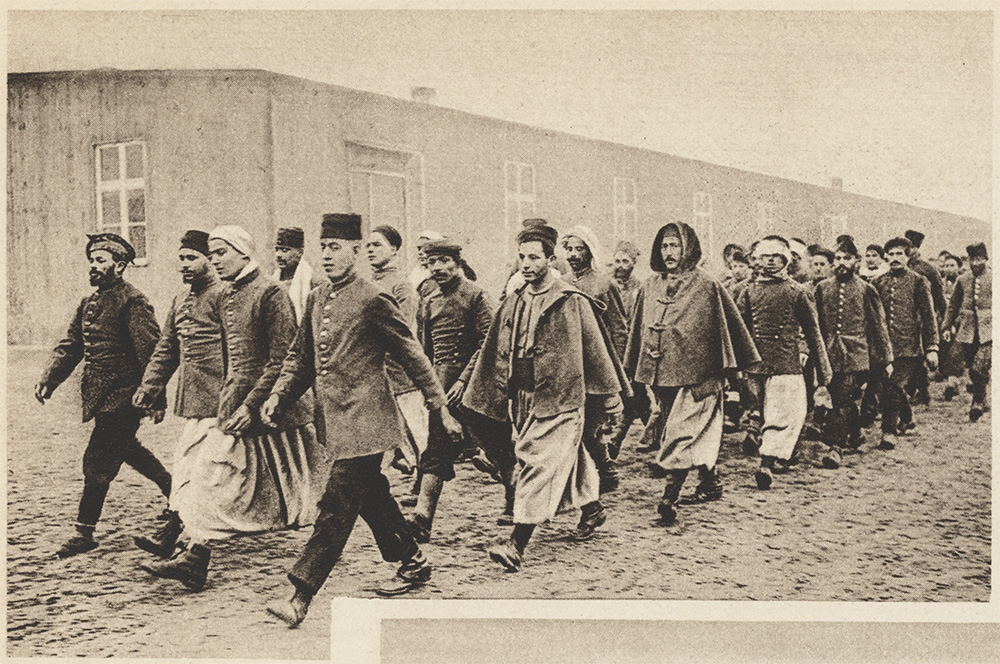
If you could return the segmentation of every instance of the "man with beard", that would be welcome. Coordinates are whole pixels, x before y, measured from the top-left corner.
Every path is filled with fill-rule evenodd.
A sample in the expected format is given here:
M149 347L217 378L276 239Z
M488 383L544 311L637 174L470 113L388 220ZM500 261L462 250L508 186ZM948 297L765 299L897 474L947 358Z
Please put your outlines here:
M313 277L313 270L308 262L303 259L304 243L304 231L299 227L278 228L275 244L275 261L278 267L272 277L288 293L293 305L297 323L301 321L306 300L310 291L322 283L320 279Z
M135 437L144 411L132 406L132 398L155 346L159 331L153 308L144 295L122 278L125 268L135 259L135 251L127 241L113 233L89 234L86 252L90 267L90 284L98 290L82 299L70 323L67 333L55 348L51 359L33 392L42 405L70 375L80 361L84 361L81 389L84 423L94 418L95 424L83 458L84 487L79 506L76 532L56 553L62 559L90 551L99 545L93 537L110 484L124 463L155 483L168 499L171 491L171 477L151 451L141 445ZM162 420L167 401L161 395L147 412L156 424Z
M172 560L139 565L153 576L176 580L197 593L205 586L211 558L211 542L245 533L256 533L311 524L317 513L316 503L326 466L326 452L317 441L313 423L314 401L308 394L276 425L267 429L259 418L259 410L279 374L282 360L297 330L289 295L265 275L253 257L255 246L250 234L237 225L217 226L208 237L210 261L225 285L219 304L222 327L224 374L216 419L206 422L200 452L186 491L178 496L177 511L190 544Z
M924 234L914 230L907 230L903 235L911 243L908 268L927 279L929 284L933 307L939 323L944 314L947 304L944 294L941 276L938 270L929 262L921 257L920 248L924 239ZM926 405L930 404L928 368L920 362L906 386L907 392L913 395L913 404Z
M761 361L745 370L750 403L747 408L747 447L756 447L760 455L760 466L754 477L759 489L766 490L772 486L774 472L785 471L806 420L807 408L806 382L803 373L804 362L800 352L800 336L804 335L810 355L815 361L818 385L827 385L831 372L813 301L806 289L789 278L786 271L791 262L790 249L784 238L773 235L764 238L756 248L761 274L741 292L736 304L760 354Z
M536 526L564 511L580 507L581 518L573 539L588 540L607 517L599 499L599 476L595 463L582 444L587 415L605 417L621 413L621 394L628 395L628 385L605 331L596 318L594 304L588 296L552 274L558 232L545 224L534 224L518 234L518 256L524 285L503 301L484 342L462 399L464 407L492 420L512 423L518 469L515 482L513 530L509 540L489 549L490 558L511 572L520 569L526 546Z
M562 244L572 273L565 276L566 281L600 304L600 318L611 339L618 360L623 356L627 339L627 314L615 281L594 267L599 264L602 254L601 247L590 228L583 226L575 226L564 233ZM597 465L601 480L601 493L617 490L619 482L613 459L617 458L621 444L631 423L637 416L630 404L626 403L624 416L619 421L613 420L607 423L611 432L610 439L595 423L602 421L601 417L588 417L584 435L584 444Z
M955 328L942 325L941 334L939 376L946 383L943 396L945 401L950 401L959 394L960 380L965 372L965 362L962 344L955 341L954 336L956 332ZM944 250L938 259L940 263L943 289L946 301L950 304L963 264L962 259Z
M472 421L476 415L460 408L462 396L472 371L473 362L490 328L494 307L487 294L477 285L464 277L459 245L448 239L428 242L424 248L428 267L438 287L422 302L418 315L418 336L443 388L447 391L448 402L463 427L466 439L478 444L480 433L491 441L498 440L499 444L479 443L489 449L499 468L501 479L507 489L508 507L513 510L513 483L514 459L509 445L510 432L489 422ZM412 517L408 520L417 543L429 542L436 508L444 483L455 478L454 463L462 451L463 437L450 437L436 421L430 428L427 447L420 459L421 482L419 497ZM499 436L488 435L500 428Z
M834 276L817 284L815 295L818 316L833 374L828 388L832 407L826 422L825 438L828 448L822 460L824 467L834 469L840 467L842 450L857 449L861 442L860 417L858 407L862 385L870 374L891 374L893 357L883 306L876 288L857 276L856 271L860 258L853 242L848 240L838 246L835 255Z
M355 214L327 214L323 217L320 243L327 282L311 293L305 316L281 368L281 374L261 410L262 421L270 424L312 386L326 416L326 445L334 460L313 531L288 577L295 591L289 600L270 602L266 610L294 628L305 618L312 599L326 581L340 557L359 516L367 523L384 560L401 563L393 581L377 591L384 596L400 595L428 582L432 568L410 532L381 469L382 454L397 445L402 433L396 405L385 371L387 357L392 357L420 389L435 424L448 436L460 436L461 428L448 411L446 397L432 367L392 298L376 286L358 277L355 265L361 244L361 217Z
M687 223L667 223L657 233L651 252L650 267L656 274L644 282L637 299L626 352L625 369L637 382L651 386L664 418L663 435L656 463L666 474L664 493L657 510L663 525L674 524L677 515L676 503L689 469L698 468L700 481L695 498L700 501L719 499L722 493L722 485L715 467L722 440L723 410L722 386L726 376L759 361L760 357L734 303L722 285L697 267L701 257L700 243L693 229Z
M938 329L929 285L926 279L907 267L911 242L904 238L893 238L886 243L885 251L889 264L889 272L876 279L875 284L884 306L894 359L892 374L885 383L883 394L882 438L879 448L886 450L894 449L896 436L915 427L912 411L904 388L923 364L924 357L931 368L937 367Z
M152 537L134 537L139 548L164 558L171 556L183 528L177 507L184 502L192 503L188 495L207 430L215 424L224 374L219 303L223 288L216 272L208 260L208 232L189 229L182 238L178 255L182 280L188 289L174 297L162 332L132 402L137 409L148 409L160 398L174 373L178 374L174 412L187 422L175 449L169 518Z
M953 338L955 343L962 345L973 388L973 401L969 413L970 421L975 422L982 416L987 407L985 400L991 373L991 302L992 274L987 265L988 259L987 248L983 242L967 246L969 271L959 276L953 291L943 326L948 339ZM954 327L958 327L953 337L950 330Z

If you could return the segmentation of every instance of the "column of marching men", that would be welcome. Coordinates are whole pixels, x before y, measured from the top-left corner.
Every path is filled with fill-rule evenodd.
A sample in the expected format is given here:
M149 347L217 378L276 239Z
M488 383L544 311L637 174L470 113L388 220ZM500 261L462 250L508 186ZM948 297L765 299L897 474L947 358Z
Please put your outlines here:
M770 234L747 247L727 245L723 279L708 274L695 229L678 221L659 228L649 252L650 279L632 276L642 252L628 240L606 257L592 229L576 225L561 234L543 219L526 219L517 238L517 261L496 303L480 286L458 243L432 230L415 239L419 264L408 276L399 270L403 236L391 226L377 226L363 239L361 218L353 214L326 214L320 232L321 272L302 259L306 236L300 228L280 228L274 243L275 273L263 275L254 238L238 225L187 231L180 240L177 262L185 289L174 298L161 331L146 297L122 277L136 252L116 234L90 235L86 250L94 292L82 300L34 391L43 404L82 360L83 420L96 422L83 458L84 484L74 533L56 552L62 559L97 548L95 533L109 485L125 462L155 483L169 501L155 532L135 537L135 544L153 556L142 569L200 591L207 580L213 542L236 535L312 525L312 534L290 573L291 599L269 603L267 610L293 627L303 621L312 599L332 571L359 516L369 525L383 559L399 563L396 575L376 591L385 597L403 594L428 582L432 569L424 551L458 461L467 460L498 481L497 524L511 530L488 554L507 571L519 570L534 529L565 510L580 510L572 540L588 541L609 517L600 498L620 488L616 462L629 429L638 419L644 426L636 452L650 455L649 468L665 485L655 509L660 525L674 524L680 506L722 499L725 484L716 466L724 433L743 432L742 453L759 458L755 486L765 491L796 463L797 442L804 436L823 441L822 466L834 470L866 441L862 430L882 418L876 449L889 451L916 427L913 405L928 404L930 376L945 383L943 399L951 401L965 388L973 394L968 417L974 423L987 411L991 360L991 276L985 244L971 244L963 257L942 251L936 266L919 256L923 235L914 230L860 252L852 236L841 235L832 249ZM186 421L173 453L172 476L135 435L144 416L159 424L166 408L165 387L176 374L175 413ZM408 494L396 503L384 472L390 466L414 478ZM681 499L682 486L693 470L699 479L693 493ZM364 255L372 270L369 279L356 266Z

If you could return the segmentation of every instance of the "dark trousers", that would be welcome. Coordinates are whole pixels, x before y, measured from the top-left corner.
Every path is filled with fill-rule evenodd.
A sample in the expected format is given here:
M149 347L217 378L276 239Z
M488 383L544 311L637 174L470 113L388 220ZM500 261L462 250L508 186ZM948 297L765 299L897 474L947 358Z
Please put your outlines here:
M419 467L422 473L435 475L445 481L449 481L455 477L454 464L464 449L466 440L478 446L477 433L466 425L465 409L452 407L451 413L463 426L463 436L458 439L453 438L445 432L439 413L430 413L428 424L428 437L427 446L420 458ZM434 365L442 385L446 391L450 389L461 374L464 367L452 365Z
M964 355L969 372L969 377L973 387L973 403L980 406L985 402L987 388L991 375L991 355L992 343L980 344L975 340L973 344L963 344ZM975 339L978 340L978 333Z
M171 476L151 451L141 445L136 438L142 414L138 409L128 408L123 411L112 413L98 413L95 417L95 425L83 457L84 489L79 507L78 522L85 525L95 526L100 518L109 486L118 474L122 464L126 464L156 484L165 496L169 496L171 488Z
M898 424L912 422L912 412L905 389L913 378L914 374L923 363L923 357L904 357L894 359L892 376L884 380L883 398L882 431L886 433L898 433Z
M824 433L828 445L844 448L849 447L856 447L860 439L860 419L859 402L862 396L861 391L861 386L865 380L866 372L834 373L828 388L831 397L832 407L827 417Z
M867 384L865 387L861 403L861 414L862 420L869 423L873 423L880 412L883 401L882 394L884 389L885 375L885 365L872 365L867 377Z
M381 471L382 453L334 461L324 495L319 502L320 512L305 548L288 576L294 585L314 594L320 589L339 559L359 516L366 522L373 534L383 559L390 562L397 562L413 556L418 550L418 546L408 531L403 515L391 494L388 481Z

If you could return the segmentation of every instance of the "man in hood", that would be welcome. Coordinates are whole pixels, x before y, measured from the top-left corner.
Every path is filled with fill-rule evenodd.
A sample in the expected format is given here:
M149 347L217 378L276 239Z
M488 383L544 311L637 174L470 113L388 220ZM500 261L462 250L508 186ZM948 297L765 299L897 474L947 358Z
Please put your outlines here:
M674 524L677 515L676 504L686 476L691 469L698 468L700 481L695 497L698 501L721 498L722 486L715 466L721 444L723 423L723 382L727 374L742 370L761 359L732 299L721 284L697 267L702 255L697 235L688 224L677 222L665 224L657 234L651 250L650 266L655 275L646 280L637 297L625 358L625 371L638 382L652 387L664 420L661 443L655 464L666 476L664 493L657 510L664 525Z

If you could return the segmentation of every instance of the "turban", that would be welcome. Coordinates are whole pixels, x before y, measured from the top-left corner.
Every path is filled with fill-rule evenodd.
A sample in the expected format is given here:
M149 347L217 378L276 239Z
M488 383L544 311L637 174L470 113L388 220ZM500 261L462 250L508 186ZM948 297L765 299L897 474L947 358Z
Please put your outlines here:
M113 233L101 233L97 234L88 234L88 243L86 249L86 254L89 257L93 251L108 251L116 260L130 263L135 259L136 255L134 248L122 237Z
M389 243L393 247L398 250L402 244L402 238L399 232L394 227L387 225L380 225L371 230L372 232L381 234Z
M222 240L229 244L239 253L249 258L252 257L255 250L255 244L253 239L247 231L241 227L236 225L224 225L214 228L209 235L209 240L214 239Z
M209 234L203 231L197 230L189 230L182 236L181 243L181 249L189 249L207 256L209 252L208 245Z
M800 257L804 257L809 254L805 243L800 240L792 238L788 243L791 253L796 254Z
M988 259L987 249L984 243L981 242L972 244L967 247L967 254L970 259L978 257L984 259Z
M446 255L458 260L460 256L462 248L459 244L449 239L444 239L440 240L430 240L424 247L424 252L428 257L432 255Z
M786 266L790 264L792 259L790 243L780 236L769 236L762 239L756 246L755 253L759 256L774 254L782 255L786 262Z
M911 243L912 247L916 248L920 248L925 236L924 234L914 230L908 230L904 233L904 237Z
M275 244L276 247L295 248L300 249L304 247L304 232L302 228L296 227L278 228Z
M354 214L332 213L323 215L322 223L321 238L326 239L335 239L353 241L359 241L362 239L361 228L361 219L360 215Z
M582 225L577 225L568 230L563 233L563 246L569 237L576 237L583 241L587 247L591 255L591 262L592 266L596 266L601 265L602 249L596 237L590 228Z

